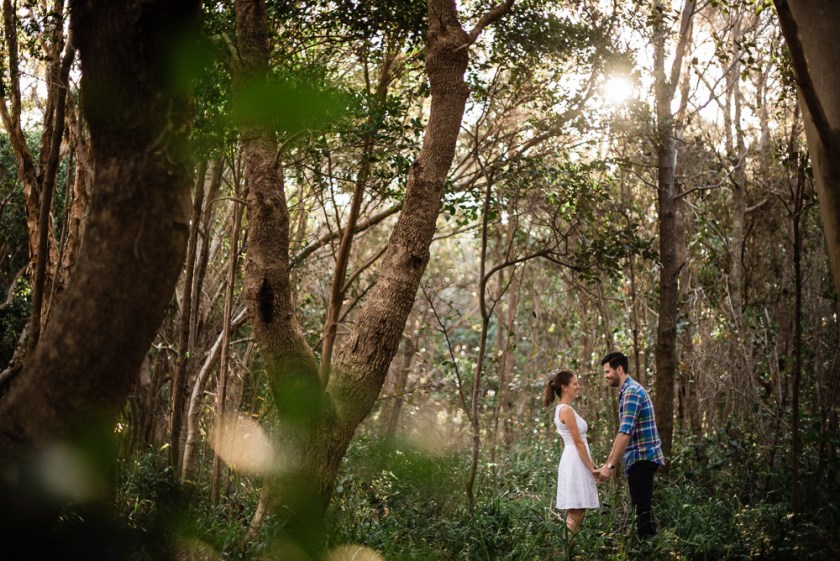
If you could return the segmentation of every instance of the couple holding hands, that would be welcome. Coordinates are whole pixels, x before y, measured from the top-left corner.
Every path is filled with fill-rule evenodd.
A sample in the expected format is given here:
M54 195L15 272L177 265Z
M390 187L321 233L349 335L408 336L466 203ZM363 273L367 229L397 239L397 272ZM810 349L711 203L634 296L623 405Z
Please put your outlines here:
M592 460L586 438L588 424L571 406L572 401L578 397L580 386L576 375L568 371L558 371L546 384L544 396L546 408L555 402L554 422L564 442L564 450L559 463L556 508L566 511L566 524L572 532L577 531L587 509L598 508L599 502L596 483L606 480L615 472L619 459L623 457L624 470L637 520L637 531L640 537L645 538L655 535L656 530L651 507L654 475L659 465L664 465L661 443L655 421L653 405L647 391L628 374L628 358L618 351L605 356L601 362L605 378L611 387L619 387L619 429L606 462L599 469Z

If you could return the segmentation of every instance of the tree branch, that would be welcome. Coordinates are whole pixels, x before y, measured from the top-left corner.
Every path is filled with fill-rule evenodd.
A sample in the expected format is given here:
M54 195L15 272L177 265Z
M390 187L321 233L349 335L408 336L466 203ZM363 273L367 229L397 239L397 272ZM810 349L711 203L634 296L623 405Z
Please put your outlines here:
M515 0L506 0L502 3L498 4L483 15L468 34L469 38L469 42L458 48L463 49L474 43L485 28L496 21L511 10Z
M332 231L323 235L316 240L305 247L296 255L290 260L290 269L296 268L305 259L313 253L341 236L341 231ZM378 224L388 217L400 211L403 206L403 202L401 201L393 206L379 213L368 218L367 220L359 222L354 229L353 234L358 233Z

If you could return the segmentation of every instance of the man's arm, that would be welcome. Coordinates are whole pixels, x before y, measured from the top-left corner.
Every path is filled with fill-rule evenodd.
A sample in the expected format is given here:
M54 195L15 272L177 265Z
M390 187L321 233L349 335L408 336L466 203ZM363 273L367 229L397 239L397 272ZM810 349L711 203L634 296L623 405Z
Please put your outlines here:
M614 441L611 453L608 458L607 463L615 466L621 458L629 443L632 435L623 432L619 432Z
M619 426L619 431L615 439L606 464L599 469L600 474L603 479L607 478L614 472L619 460L630 442L631 436L634 430L637 419L641 411L641 403L640 396L633 393L627 393L624 397L624 411Z

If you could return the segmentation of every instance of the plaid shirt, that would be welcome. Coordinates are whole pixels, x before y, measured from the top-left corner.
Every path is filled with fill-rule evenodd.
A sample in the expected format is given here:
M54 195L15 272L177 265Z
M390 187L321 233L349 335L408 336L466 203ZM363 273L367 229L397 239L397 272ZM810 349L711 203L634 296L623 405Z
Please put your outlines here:
M627 434L631 437L623 456L625 474L634 463L643 460L651 461L659 465L664 465L664 458L661 447L661 442L655 422L653 405L647 391L637 382L628 376L620 388L619 401L619 415L620 421L619 432Z

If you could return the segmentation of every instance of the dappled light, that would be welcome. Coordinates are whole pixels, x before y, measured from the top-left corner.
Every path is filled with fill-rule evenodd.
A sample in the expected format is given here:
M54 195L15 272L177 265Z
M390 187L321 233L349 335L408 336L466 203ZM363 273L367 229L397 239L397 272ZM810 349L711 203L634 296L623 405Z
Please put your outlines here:
M257 422L250 418L242 415L231 415L221 421L221 425L217 430L217 438L213 443L213 449L226 464L236 471L251 475L270 476L281 472L289 467L284 463L286 457L276 451L273 447L270 439L264 430Z
M60 444L55 444L43 452L37 465L37 469L42 483L47 492L54 494L58 499L86 502L107 498L107 485L102 476L86 456L79 450L68 445Z
M342 545L329 551L324 558L324 561L385 561L384 557L371 548L359 545Z
M835 531L840 523L840 142L840 3L827 0L487 0L298 0L44 2L3 0L0 20L0 560L263 561L820 561L840 558Z

